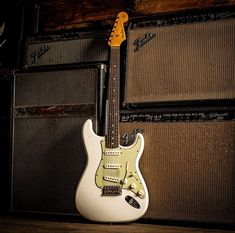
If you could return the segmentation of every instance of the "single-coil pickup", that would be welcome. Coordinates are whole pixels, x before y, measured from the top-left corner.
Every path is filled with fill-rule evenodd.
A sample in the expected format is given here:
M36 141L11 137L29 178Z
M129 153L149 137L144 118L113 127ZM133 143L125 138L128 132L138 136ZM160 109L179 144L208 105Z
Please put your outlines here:
M106 169L117 169L122 167L121 164L105 164L102 166Z
M116 151L112 150L110 151L106 151L103 153L107 156L118 156L122 154L122 152L120 151Z
M115 177L108 176L104 176L103 179L106 181L117 183L120 183L120 179Z

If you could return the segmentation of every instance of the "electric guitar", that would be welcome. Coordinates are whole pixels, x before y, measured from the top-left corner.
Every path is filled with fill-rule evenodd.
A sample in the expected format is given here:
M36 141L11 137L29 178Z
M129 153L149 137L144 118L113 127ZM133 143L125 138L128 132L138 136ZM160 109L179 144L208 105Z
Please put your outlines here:
M119 128L119 81L120 45L126 38L124 28L124 24L128 19L128 15L124 12L120 12L117 17L111 34L108 43L110 47L110 59L109 76L108 93L106 105L106 131L104 137L99 136L94 133L92 125L92 121L88 119L83 126L82 133L84 143L87 154L87 164L85 170L77 187L76 194L76 206L81 215L92 221L105 222L126 222L133 221L143 216L147 209L149 201L149 197L147 188L139 169L139 161L144 148L144 139L142 135L138 133L134 142L131 146L125 147L120 145Z

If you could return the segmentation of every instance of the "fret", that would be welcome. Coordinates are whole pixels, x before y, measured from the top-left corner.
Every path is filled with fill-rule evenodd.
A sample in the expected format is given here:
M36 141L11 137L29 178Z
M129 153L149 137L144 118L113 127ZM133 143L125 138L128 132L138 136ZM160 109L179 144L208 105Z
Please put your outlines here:
M109 148L115 148L119 146L120 139L119 138L119 94L120 66L120 48L118 47L111 47L110 54L110 63L109 74L108 95L107 97L108 101L108 107L107 124L106 143L106 147Z

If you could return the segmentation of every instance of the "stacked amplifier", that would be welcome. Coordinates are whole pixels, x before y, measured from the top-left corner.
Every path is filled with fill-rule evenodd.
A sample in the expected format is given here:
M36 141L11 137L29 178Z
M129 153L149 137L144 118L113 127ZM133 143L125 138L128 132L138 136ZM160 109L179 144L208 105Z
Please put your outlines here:
M29 38L26 43L25 50L24 64L25 68L33 68L54 65L78 64L97 63L106 63L108 59L108 47L106 41L107 34L90 31L91 32L73 32L61 34L57 34L40 36Z
M12 211L73 215L77 215L75 204L75 192L78 181L85 167L85 154L81 138L81 129L85 119L92 118L97 134L102 120L102 112L103 92L106 73L106 66L108 59L108 50L106 46L104 34L89 32L67 33L32 37L28 39L25 47L24 68L21 72L17 72L14 79L13 126L12 167L12 186L11 207Z
M172 220L235 224L235 216L235 111L234 107L235 93L235 13L210 13L206 14L161 16L132 21L129 27L128 33L125 83L123 95L123 108L121 116L121 137L123 145L128 145L132 143L137 132L143 132L145 140L145 150L140 162L140 167L148 187L150 195L150 206L144 218L167 220Z
M140 168L148 187L150 196L150 206L144 218L156 220L170 220L235 224L235 174L235 111L234 107L235 91L235 56L235 23L234 14L230 12L187 15L170 15L132 20L128 27L125 64L122 68L123 79L121 93L120 135L122 144L127 145L132 143L137 132L143 133L145 140L145 150L140 162ZM102 126L103 86L108 60L108 50L103 34L77 33L30 38L27 43L24 63L25 71L17 74L14 81L14 90L12 180L12 210L44 213L77 214L74 203L75 188L85 166L84 149L81 142L81 127L86 118L92 118L97 127Z

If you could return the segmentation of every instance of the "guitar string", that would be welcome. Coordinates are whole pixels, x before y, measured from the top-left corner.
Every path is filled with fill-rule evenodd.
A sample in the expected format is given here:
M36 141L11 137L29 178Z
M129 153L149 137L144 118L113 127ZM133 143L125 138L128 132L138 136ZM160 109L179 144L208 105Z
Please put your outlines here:
M110 60L110 76L108 90L108 98L109 102L108 107L109 105L108 114L108 126L106 138L107 142L106 141L106 146L113 149L117 147L119 147L119 129L118 125L119 117L119 111L118 113L119 107L119 64L120 54L119 47L111 47L110 54L111 59ZM108 156L105 156L104 164L120 164L119 162L119 155L114 156L110 155L112 156L106 155ZM111 177L118 177L119 179L120 174L119 169L114 169L114 173L111 168L106 170L108 171L104 174ZM105 183L107 183L106 180Z
M115 51L114 56L113 55L115 64L113 65L114 68L115 80L113 80L114 87L112 88L115 89L115 92L113 92L113 98L114 102L112 103L113 105L114 113L113 118L114 132L114 136L113 134L114 139L115 147L119 147L118 132L118 117L119 101L118 97L119 89L119 60L118 62L119 56L119 47L112 50ZM119 164L119 155L116 155L115 158L115 164ZM114 174L116 175L114 176L119 178L118 171L120 170L116 168ZM114 66L115 65L115 68Z

